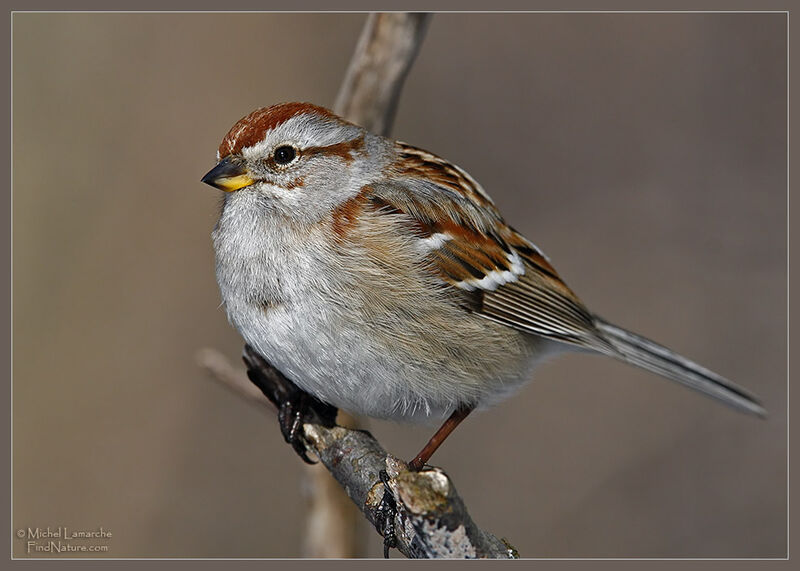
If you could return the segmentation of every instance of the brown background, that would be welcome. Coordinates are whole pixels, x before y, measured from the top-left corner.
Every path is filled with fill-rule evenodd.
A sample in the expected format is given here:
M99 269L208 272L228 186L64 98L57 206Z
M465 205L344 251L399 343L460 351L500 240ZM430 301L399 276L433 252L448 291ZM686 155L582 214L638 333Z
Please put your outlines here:
M434 458L454 479L478 524L510 539L524 556L780 557L786 555L786 136L786 15L442 14L435 16L401 103L395 135L454 160L481 181L514 225L549 253L562 275L595 311L671 346L758 392L772 414L767 422L747 418L645 373L597 358L576 355L546 365L516 399L468 420ZM303 515L302 466L281 440L273 419L209 381L193 362L196 349L212 345L236 360L242 344L218 307L210 240L218 195L197 181L212 166L216 145L233 122L255 107L288 99L331 105L364 15L109 15L17 14L14 18L14 233L13 527L59 526L112 529L111 556L295 556L300 553ZM403 457L416 453L431 429L373 422L369 426L389 450ZM366 529L367 555L379 555L379 538Z

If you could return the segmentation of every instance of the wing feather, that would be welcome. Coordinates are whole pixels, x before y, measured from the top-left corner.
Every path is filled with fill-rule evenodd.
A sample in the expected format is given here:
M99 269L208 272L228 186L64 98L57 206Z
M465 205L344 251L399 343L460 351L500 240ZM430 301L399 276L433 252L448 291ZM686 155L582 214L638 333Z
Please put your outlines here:
M464 307L489 319L526 332L593 349L611 349L596 328L594 317L560 277L541 251L506 223L484 191L471 177L430 153L404 145L404 167L391 182L383 182L372 187L371 200L380 212L405 216L409 232L419 239L420 247L426 251L431 269L442 282L471 297L471 302Z

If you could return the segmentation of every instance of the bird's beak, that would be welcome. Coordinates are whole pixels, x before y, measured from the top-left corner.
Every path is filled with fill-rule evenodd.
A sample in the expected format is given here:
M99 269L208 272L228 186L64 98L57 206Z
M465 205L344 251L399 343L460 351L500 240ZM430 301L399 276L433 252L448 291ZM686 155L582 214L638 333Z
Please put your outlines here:
M230 156L223 159L200 180L202 182L227 192L232 192L248 186L256 182L251 176L244 164Z

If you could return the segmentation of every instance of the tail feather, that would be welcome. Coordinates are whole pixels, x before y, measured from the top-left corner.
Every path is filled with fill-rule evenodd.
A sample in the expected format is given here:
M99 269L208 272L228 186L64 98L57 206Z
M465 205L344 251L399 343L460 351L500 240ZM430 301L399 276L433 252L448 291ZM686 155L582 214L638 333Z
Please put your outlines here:
M736 409L763 417L767 416L766 411L755 396L719 375L677 354L669 349L650 340L595 317L595 325L605 339L613 348L615 352L609 354L623 361L640 367L680 383L714 398Z

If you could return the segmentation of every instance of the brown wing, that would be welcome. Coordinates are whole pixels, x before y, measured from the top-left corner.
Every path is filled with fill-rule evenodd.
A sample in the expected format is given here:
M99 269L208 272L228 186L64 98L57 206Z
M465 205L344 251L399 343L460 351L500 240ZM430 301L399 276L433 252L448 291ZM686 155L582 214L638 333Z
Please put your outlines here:
M459 298L469 300L463 306L489 319L520 330L588 348L596 348L607 345L596 329L593 316L561 279L540 250L505 223L486 193L463 171L429 153L404 146L404 167L393 182L377 185L372 188L370 199L379 212L407 216L409 232L413 233L429 257L432 269L444 283L458 290Z
M524 261L525 273L516 280L483 294L481 313L490 318L513 327L562 341L593 348L606 344L595 328L594 317L558 275L540 250L511 228L507 228L508 232L507 240Z

